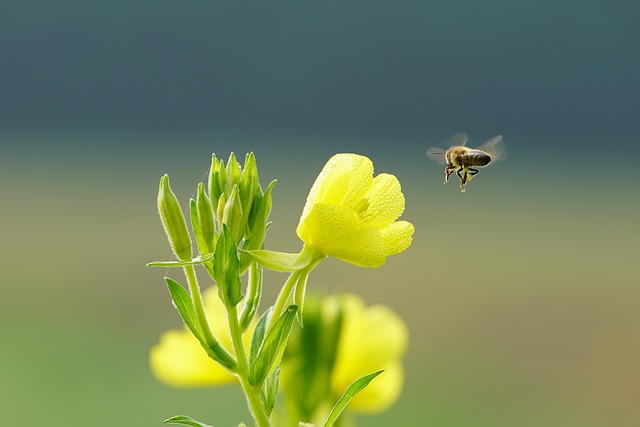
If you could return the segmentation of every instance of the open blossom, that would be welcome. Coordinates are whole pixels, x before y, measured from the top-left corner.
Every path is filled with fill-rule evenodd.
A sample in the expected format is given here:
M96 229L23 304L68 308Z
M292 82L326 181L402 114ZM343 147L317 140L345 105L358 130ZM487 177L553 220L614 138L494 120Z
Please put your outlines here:
M404 211L405 201L400 184L395 176L382 173L373 178L373 163L366 157L354 154L336 154L329 160L316 180L308 196L296 233L305 244L321 254L331 255L346 262L365 267L380 267L388 256L404 251L410 246L414 229L413 225L406 221L396 221Z
M389 307L382 305L367 306L360 296L352 294L340 294L321 297L314 295L309 296L304 317L304 328L297 329L290 342L285 359L281 367L280 384L285 400L290 402L287 406L290 420L307 419L320 425L326 416L326 412L355 380L373 372L385 370L349 401L348 411L364 413L379 413L388 409L399 398L404 382L404 370L402 361L408 345L409 333L404 321Z
M180 330L170 330L162 334L159 343L150 350L150 365L152 372L157 379L171 386L188 388L193 387L221 385L236 382L236 377L231 374L220 365L211 359L191 332L185 327ZM228 323L223 304L217 294L217 288L211 287L203 292L204 301L210 327L220 344L232 354L234 354L228 327ZM249 345L253 327L253 323L245 337L245 347Z
M404 372L402 360L408 344L408 330L402 319L388 307L383 305L366 306L361 298L352 294L336 295L344 314L331 381L331 387L334 395L340 395L355 379L380 369L384 369L383 373L377 377L349 402L349 410L366 413L378 413L387 410L397 399L401 392L404 380Z

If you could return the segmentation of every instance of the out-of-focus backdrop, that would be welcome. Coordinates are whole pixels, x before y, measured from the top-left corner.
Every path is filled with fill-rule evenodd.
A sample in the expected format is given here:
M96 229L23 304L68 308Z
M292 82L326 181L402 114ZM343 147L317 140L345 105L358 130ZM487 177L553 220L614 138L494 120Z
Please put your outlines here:
M246 2L141 0L100 2L31 0L4 4L0 16L0 287L0 397L3 425L92 426L155 426L169 416L185 413L223 427L249 419L237 388L174 390L154 381L147 366L148 351L162 331L181 325L162 279L167 270L145 268L146 262L171 258L154 204L160 175L169 173L175 191L185 205L208 168L211 154L256 152L263 186L277 177L268 243L271 249L293 252L301 247L294 231L308 190L325 162L335 152L357 152L371 157L378 171L396 174L408 200L404 218L415 224L414 244L380 269L365 270L330 259L313 272L309 289L356 291L370 304L385 303L400 313L410 328L406 386L400 401L386 414L358 419L366 426L411 425L453 427L538 426L622 427L640 425L640 322L638 146L640 104L639 5L625 1L412 1ZM462 195L455 180L444 187L442 166L425 157L425 149L462 130L470 133L472 145L503 133L508 153L507 160L480 172ZM273 295L286 277L267 274L267 295Z

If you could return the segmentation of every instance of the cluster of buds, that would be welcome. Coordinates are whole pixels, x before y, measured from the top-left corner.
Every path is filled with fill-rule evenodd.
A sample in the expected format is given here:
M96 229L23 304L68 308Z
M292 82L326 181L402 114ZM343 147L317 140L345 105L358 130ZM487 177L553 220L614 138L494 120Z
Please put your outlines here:
M271 191L276 181L271 182L264 193L260 185L255 157L253 153L247 153L243 169L232 152L226 165L213 154L207 190L203 182L198 185L196 198L190 200L190 219L201 260L214 253L218 240L225 226L229 231L237 248L253 250L262 248L268 224L268 217L272 207ZM183 213L178 201L169 184L169 179L166 175L161 178L158 200L158 207L163 224L174 252L181 262L192 260L192 244ZM251 262L249 255L241 255L240 264L240 272L245 273Z

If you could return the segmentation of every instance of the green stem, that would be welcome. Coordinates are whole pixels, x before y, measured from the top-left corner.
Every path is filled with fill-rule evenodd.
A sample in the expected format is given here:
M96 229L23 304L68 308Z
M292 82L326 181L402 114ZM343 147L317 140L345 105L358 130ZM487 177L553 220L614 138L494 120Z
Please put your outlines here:
M184 269L193 302L196 315L200 329L208 345L211 346L218 344L210 329L206 316L194 268L190 265L186 265Z
M290 275L286 281L273 307L273 309L267 330L267 334L271 330L275 323L280 317L284 309L288 299L291 293L301 274L305 270L294 270Z
M238 318L237 310L235 306L233 307L227 307L228 320L232 341L238 364L237 374L248 401L251 412L259 427L268 427L271 425L259 395L260 385L255 386L250 383L249 378L249 366L242 338L242 333Z

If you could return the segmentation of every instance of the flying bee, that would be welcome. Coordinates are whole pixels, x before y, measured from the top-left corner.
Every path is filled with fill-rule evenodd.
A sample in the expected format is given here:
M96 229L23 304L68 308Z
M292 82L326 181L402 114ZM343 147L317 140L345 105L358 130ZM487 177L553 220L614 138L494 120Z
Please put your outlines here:
M455 171L461 182L460 188L464 193L466 183L470 182L473 177L479 172L478 168L487 166L492 163L502 160L506 157L506 154L502 140L502 135L495 136L476 148L465 147L469 136L465 133L461 132L456 134L447 140L447 144L450 148L445 149L437 147L428 148L426 153L428 157L441 163L445 163L445 184L447 183L452 173Z

